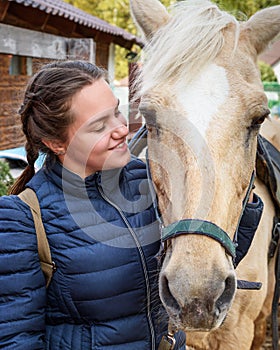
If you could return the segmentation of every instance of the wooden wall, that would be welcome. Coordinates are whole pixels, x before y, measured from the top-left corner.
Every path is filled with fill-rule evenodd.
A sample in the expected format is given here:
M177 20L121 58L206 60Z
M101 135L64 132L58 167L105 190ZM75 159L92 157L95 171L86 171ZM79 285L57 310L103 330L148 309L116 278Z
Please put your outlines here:
M22 130L20 117L17 112L22 102L25 89L27 83L30 78L26 73L27 68L23 65L21 74L17 75L11 75L9 71L11 60L11 55L0 54L0 150L23 146L25 143L25 138ZM32 58L32 73L35 73L43 65L51 61L47 59L38 59Z
M0 150L4 149L16 147L24 145L24 136L21 130L20 116L16 113L20 106L23 94L23 91L29 77L23 75L13 76L9 74L9 69L11 57L10 55L0 55Z
M0 150L22 146L24 145L25 139L22 133L20 117L17 113L21 103L27 81L43 64L60 59L85 59L94 62L96 49L94 39L84 38L69 38L46 33L42 33L35 30L20 28L6 24L0 23ZM102 57L107 54L102 52L102 56L101 61L105 64L105 59ZM13 66L14 72L10 71Z

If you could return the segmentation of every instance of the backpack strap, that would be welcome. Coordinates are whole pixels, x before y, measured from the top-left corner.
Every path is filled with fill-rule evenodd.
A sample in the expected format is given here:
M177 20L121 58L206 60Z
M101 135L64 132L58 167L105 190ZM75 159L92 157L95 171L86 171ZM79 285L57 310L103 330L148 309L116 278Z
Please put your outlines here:
M52 261L50 249L48 241L44 227L42 221L40 208L39 204L38 199L35 192L31 188L27 188L19 194L18 193L19 198L29 206L33 217L36 232L38 249L38 253L42 270L44 274L46 282L46 287L48 287L51 281L53 274L56 270L55 263Z

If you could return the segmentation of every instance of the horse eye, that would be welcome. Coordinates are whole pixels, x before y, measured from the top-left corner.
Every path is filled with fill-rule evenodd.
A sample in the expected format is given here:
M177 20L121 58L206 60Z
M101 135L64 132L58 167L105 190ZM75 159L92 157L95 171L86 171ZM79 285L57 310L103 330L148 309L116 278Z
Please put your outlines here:
M268 110L266 113L259 117L253 119L252 126L253 126L257 127L261 125L269 115L270 112Z
M139 111L140 109L140 112L143 116L145 119L146 123L148 127L156 127L156 111L152 109L148 109L140 106Z

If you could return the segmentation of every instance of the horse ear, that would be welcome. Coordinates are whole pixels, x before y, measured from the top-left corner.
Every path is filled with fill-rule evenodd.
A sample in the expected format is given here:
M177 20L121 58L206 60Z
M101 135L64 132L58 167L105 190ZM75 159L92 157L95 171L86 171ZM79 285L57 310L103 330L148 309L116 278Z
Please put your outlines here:
M141 29L144 34L146 38L150 38L156 31L168 21L170 17L165 7L161 4L159 0L130 0L130 11L136 25Z
M250 18L247 23L245 28L250 30L249 31L250 40L256 49L258 55L265 50L270 41L276 37L280 32L280 6L273 6L259 11Z

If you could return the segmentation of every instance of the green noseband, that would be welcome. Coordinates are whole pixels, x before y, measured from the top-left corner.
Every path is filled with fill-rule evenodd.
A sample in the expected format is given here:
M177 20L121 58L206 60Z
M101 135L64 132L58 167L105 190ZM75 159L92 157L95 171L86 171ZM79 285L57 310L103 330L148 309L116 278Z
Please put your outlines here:
M234 260L236 253L236 247L226 232L215 224L211 222L206 221L197 219L184 219L186 220L181 220L174 223L162 229L162 241L166 241L168 239L173 238L179 235L192 234L196 234L205 235L214 239L220 243L225 249L229 255L231 255Z

